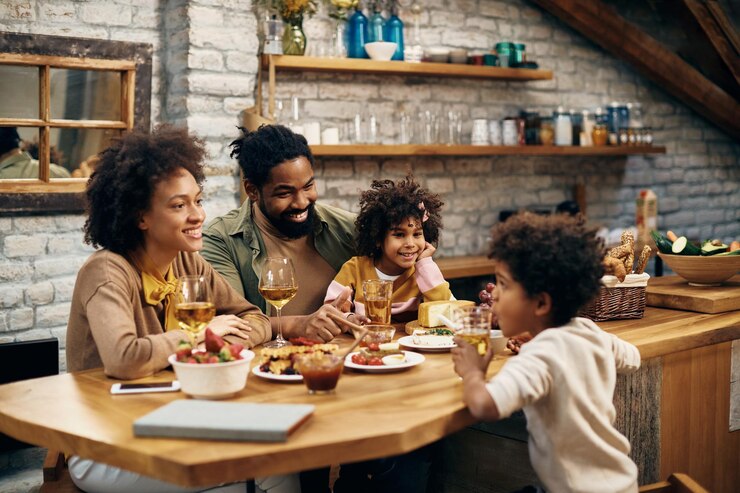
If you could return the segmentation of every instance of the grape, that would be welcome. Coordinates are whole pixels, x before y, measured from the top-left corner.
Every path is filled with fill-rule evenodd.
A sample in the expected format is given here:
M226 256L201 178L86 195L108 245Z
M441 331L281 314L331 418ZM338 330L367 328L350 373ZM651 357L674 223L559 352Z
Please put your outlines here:
M495 284L491 282L488 282L486 286L486 291L491 292L494 290L495 286Z

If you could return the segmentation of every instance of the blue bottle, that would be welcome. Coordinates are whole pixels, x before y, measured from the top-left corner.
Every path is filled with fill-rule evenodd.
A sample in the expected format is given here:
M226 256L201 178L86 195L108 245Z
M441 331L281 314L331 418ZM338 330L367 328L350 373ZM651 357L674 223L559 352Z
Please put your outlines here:
M385 41L393 42L397 43L396 51L394 53L391 59L394 60L404 60L404 41L403 30L404 24L398 16L398 10L397 5L394 1L391 11L391 15L385 25Z
M373 5L373 15L369 18L368 38L368 42L384 41L384 33L386 21L385 20L381 13L381 8L379 2L376 1Z
M360 5L359 5L348 21L347 32L348 30L348 45L347 50L349 58L369 58L364 47L365 43L368 42L368 19L363 13Z

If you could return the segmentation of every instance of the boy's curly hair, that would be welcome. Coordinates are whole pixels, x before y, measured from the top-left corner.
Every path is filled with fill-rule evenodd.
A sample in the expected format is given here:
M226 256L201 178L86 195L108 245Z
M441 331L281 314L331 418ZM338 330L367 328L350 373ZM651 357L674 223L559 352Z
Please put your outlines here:
M138 226L141 215L148 210L156 185L181 167L191 173L200 186L205 180L202 162L206 154L204 143L199 139L188 134L186 129L161 124L151 133L136 131L125 134L108 148L100 153L100 161L88 182L86 191L88 216L84 228L84 238L86 243L105 248L120 254L126 254L138 248L143 243L143 235Z
M602 240L596 237L595 230L587 228L582 215L573 217L563 214L545 216L527 212L520 212L493 228L493 238L489 258L504 262L509 268L514 279L522 285L529 296L545 292L551 296L553 308L553 322L558 326L567 323L588 302L597 295L601 285L600 280L604 273L602 262L605 248Z
M442 226L442 221L440 211L444 203L439 196L428 191L415 182L412 176L407 176L395 183L391 180L374 180L371 185L371 189L361 193L360 200L360 211L355 222L357 234L357 255L366 256L377 259L382 256L381 246L388 231L410 217L416 219L421 223L426 241L436 245ZM422 221L426 212L427 220Z
M236 158L241 169L244 178L259 189L268 181L272 168L286 161L302 156L307 158L313 168L315 164L313 155L304 136L295 133L290 129L281 125L260 125L259 130L251 132L242 127L238 127L243 135L231 142L231 157Z

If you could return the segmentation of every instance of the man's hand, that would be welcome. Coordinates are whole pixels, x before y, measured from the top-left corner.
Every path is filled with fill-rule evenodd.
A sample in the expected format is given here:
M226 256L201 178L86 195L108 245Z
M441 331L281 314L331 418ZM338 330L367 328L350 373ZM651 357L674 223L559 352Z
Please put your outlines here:
M431 243L427 242L425 242L425 246L421 253L419 255L416 260L417 262L423 258L432 257L436 250L436 249Z
M485 373L493 356L493 353L490 345L484 357L479 355L476 347L468 343L460 337L455 337L454 340L458 347L451 349L455 372L461 377L465 379L467 375L471 375L476 372L481 374L485 378Z
M346 327L339 325L329 317L328 313L333 313L338 316L345 317L351 305L350 297L351 295L351 287L346 287L338 297L330 303L324 305L312 314L307 316L303 332L307 338L329 342L335 337L345 331Z

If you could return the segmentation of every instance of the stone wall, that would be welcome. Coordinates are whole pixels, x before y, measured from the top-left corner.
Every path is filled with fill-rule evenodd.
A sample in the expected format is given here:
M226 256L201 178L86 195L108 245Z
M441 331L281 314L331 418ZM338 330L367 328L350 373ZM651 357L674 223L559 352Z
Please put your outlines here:
M589 219L613 228L633 224L635 198L640 188L650 186L659 196L660 226L695 237L740 238L740 145L641 76L534 5L522 0L427 0L421 19L423 44L485 50L501 39L526 42L529 58L554 71L554 80L523 83L423 77L386 77L366 75L278 74L278 98L301 97L305 118L342 127L360 111L373 111L382 123L382 139L393 141L398 112L420 109L461 111L466 121L464 133L469 133L472 118L502 118L526 107L550 112L557 105L585 109L614 100L642 102L647 123L655 129L655 143L667 146L667 155L601 158L545 157L420 158L319 158L317 172L322 199L356 211L358 190L368 187L370 179L403 176L409 169L430 188L442 194L447 204L440 256L479 253L488 228L496 222L499 210L524 207L550 209L571 195L575 183L586 184ZM238 204L236 169L226 145L235 135L241 109L254 105L257 73L258 23L250 0L95 0L84 1L0 0L0 30L151 43L154 47L152 101L152 121L185 125L206 140L211 156L208 165L207 212L211 218ZM64 345L65 318L76 271L91 250L82 244L81 216L0 217L0 342L58 336ZM323 11L304 23L310 46L329 39L332 23Z

